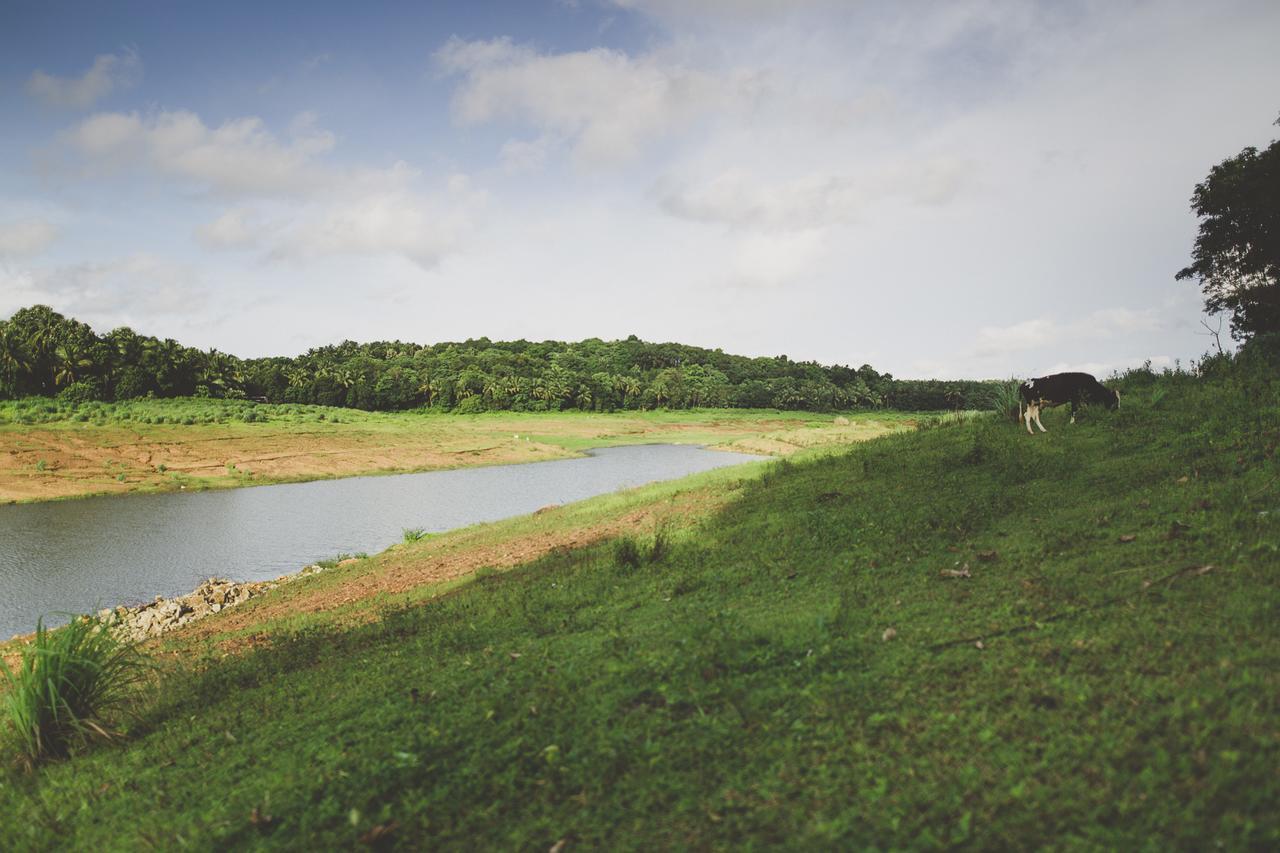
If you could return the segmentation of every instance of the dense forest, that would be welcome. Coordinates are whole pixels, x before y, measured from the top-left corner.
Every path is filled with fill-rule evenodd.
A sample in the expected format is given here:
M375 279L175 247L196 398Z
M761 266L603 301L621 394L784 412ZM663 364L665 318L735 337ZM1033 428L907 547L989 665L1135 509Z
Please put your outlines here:
M372 410L402 410L426 407L461 412L733 407L823 411L885 407L911 411L989 407L996 383L971 381L898 380L867 365L858 368L793 361L785 356L752 358L674 343L648 343L633 336L621 341L541 342L495 342L485 338L425 345L401 342L343 343L313 349L300 356L244 359L219 351L188 348L174 340L139 335L125 326L99 336L87 325L40 305L21 309L0 324L0 399L48 395L76 401L192 396L340 406Z

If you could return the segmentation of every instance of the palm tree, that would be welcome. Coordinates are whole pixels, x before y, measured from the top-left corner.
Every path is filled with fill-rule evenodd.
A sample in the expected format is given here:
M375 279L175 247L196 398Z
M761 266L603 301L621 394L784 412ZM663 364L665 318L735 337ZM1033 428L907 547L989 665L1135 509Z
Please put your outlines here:
M92 367L92 360L88 358L80 343L73 340L68 340L54 348L55 363L54 370L54 386L74 383L79 378L81 370Z
M505 384L501 378L490 376L485 381L482 391L485 400L491 404L504 392Z
M299 387L307 383L310 379L308 372L305 368L297 367L286 371L286 377L289 387Z
M30 359L17 336L0 323L0 381L0 390L7 396L17 396L20 381L30 370Z

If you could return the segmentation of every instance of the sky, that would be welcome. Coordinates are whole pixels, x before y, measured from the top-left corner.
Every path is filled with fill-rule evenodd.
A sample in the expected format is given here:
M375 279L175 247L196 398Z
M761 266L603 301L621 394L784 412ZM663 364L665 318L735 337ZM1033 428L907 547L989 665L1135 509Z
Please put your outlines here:
M1189 260L1197 226L1189 196L1215 163L1275 137L1280 104L1280 3L1262 2L884 2L841 0L517 0L506 2L81 2L0 0L0 317L40 302L105 332L116 326L247 357L296 354L336 341L639 338L876 369L911 378L1009 378L1081 368L1102 375L1135 364L1184 365L1210 348L1197 285L1173 277Z

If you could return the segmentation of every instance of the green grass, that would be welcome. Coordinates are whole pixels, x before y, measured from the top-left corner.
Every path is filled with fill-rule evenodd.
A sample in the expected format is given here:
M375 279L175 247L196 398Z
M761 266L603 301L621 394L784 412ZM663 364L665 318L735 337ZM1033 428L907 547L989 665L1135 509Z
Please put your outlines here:
M427 410L400 412L371 412L355 409L299 404L271 404L248 401L205 398L141 399L117 402L76 402L43 397L0 401L0 426L135 425L201 425L246 423L288 425L340 424L375 425L430 419L500 425L504 423L533 420L578 419L585 421L601 417L600 413L575 411L542 413L498 412L464 415ZM616 414L661 424L696 425L712 419L725 423L752 421L764 416L796 426L830 423L833 415L786 411L742 409L693 409L689 410L625 411ZM589 447L553 432L548 435L533 437L547 439L574 450ZM911 419L915 414L890 412L869 412L852 414L852 418L881 417Z
M104 425L136 425L153 424L196 425L262 422L308 424L324 422L377 420L377 414L354 410L298 404L259 404L251 401L202 398L146 399L118 402L76 402L40 397L0 401L0 425L65 425L69 423Z
M32 643L24 648L16 673L0 660L0 672L4 677L8 690L3 696L4 724L0 729L0 743L7 741L8 750L28 770L42 761L65 756L72 747L96 739L111 739L113 720L132 699L131 689L140 684L150 665L132 644L119 640L108 630L109 624L87 616L53 632L39 623Z
M1232 376L1212 383L1178 375L1131 380L1119 413L1090 410L1072 427L1061 410L1044 417L1050 433L1033 437L994 417L941 420L935 428L764 467L733 486L742 497L698 527L667 535L656 549L648 531L585 549L561 551L514 571L484 574L426 603L387 608L381 621L343 630L320 616L301 618L251 653L223 659L217 650L168 674L161 699L125 742L0 780L0 835L16 847L351 847L363 839L411 849L546 849L564 839L568 849L777 848L1273 848L1280 843L1280 736L1280 487L1280 405L1274 380Z

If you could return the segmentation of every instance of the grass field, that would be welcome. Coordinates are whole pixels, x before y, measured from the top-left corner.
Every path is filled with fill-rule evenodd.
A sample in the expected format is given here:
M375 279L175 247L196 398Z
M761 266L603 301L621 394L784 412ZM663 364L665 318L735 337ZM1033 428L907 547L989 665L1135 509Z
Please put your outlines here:
M575 455L590 447L649 442L698 443L720 448L781 455L819 445L847 444L908 427L919 417L880 412L854 415L852 425L835 427L832 416L770 411L720 410L602 414L572 412L527 414L497 413L470 416L427 413L379 413L313 406L256 404L242 401L187 399L78 404L35 398L0 403L0 468L0 501L33 501L107 493L231 487L322 478L547 460Z
M951 422L830 453L755 465L415 542L292 585L275 605L269 595L152 648L166 670L126 740L0 780L0 836L17 849L113 848L348 847L364 844L412 849L913 848L1273 848L1280 843L1280 586L1280 402L1275 381L1170 377L1132 391L1117 414L1092 411L1073 427L1056 411L1036 438L993 418ZM432 581L431 564L486 547L496 568ZM559 540L505 562L498 556L544 536ZM397 589L387 580L416 571L420 580ZM612 524L605 539L574 534Z

